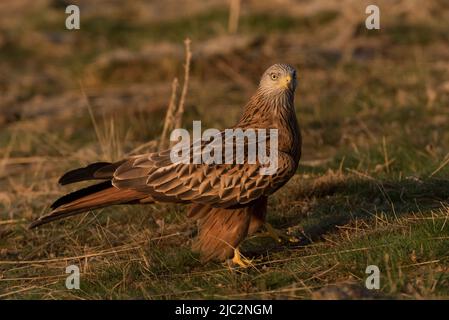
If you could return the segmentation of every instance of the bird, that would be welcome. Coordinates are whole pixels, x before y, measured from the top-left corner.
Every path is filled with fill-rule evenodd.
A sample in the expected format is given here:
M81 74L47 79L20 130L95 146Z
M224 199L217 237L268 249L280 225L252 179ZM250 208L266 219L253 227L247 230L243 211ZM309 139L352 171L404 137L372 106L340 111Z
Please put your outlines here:
M245 152L243 161L228 163L211 163L173 162L171 156L174 147L159 151L132 156L115 162L97 162L66 172L58 181L60 186L85 181L96 181L96 183L60 197L51 206L51 211L32 222L29 227L32 229L55 220L114 205L133 204L150 204L158 202L187 204L187 216L197 222L198 231L192 245L193 251L198 252L203 262L214 260L231 262L242 267L248 267L251 262L240 253L240 245L248 236L255 235L263 226L274 238L279 239L281 234L266 222L268 197L287 183L297 170L301 156L302 136L295 109L294 98L298 80L295 68L287 64L279 64L271 65L263 74L256 91L248 101L238 122L230 129L253 130L276 130L277 168L272 174L261 174L261 169L267 166L259 160L249 161L249 153ZM225 139L221 143L230 143L223 130L218 134ZM208 146L208 141L200 141L201 146ZM247 146L251 143L246 138L243 143ZM194 148L193 144L189 144L189 152Z

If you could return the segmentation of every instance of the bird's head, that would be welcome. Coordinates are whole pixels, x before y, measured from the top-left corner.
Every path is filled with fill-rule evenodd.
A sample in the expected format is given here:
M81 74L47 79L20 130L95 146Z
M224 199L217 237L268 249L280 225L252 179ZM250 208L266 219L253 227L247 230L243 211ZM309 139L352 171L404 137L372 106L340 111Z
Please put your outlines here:
M273 94L280 94L288 92L294 93L297 83L296 74L296 70L292 66L284 64L275 64L270 67L266 70L262 76L259 86L260 90L266 93Z

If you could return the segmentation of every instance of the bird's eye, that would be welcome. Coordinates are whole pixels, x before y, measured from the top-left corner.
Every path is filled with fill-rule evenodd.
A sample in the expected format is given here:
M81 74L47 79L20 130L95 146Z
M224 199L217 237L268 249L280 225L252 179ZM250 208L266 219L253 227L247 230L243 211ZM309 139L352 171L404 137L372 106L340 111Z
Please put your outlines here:
M273 73L272 75L271 73L271 79L274 80L275 80L279 77L277 75Z

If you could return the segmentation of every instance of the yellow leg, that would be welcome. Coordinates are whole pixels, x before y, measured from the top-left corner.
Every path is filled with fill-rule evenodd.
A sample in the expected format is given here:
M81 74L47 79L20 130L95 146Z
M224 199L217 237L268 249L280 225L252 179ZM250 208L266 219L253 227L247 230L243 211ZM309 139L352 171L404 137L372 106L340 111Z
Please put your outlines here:
M232 260L233 263L240 266L240 267L245 268L249 267L252 265L252 261L243 257L240 252L238 248L234 249L234 256Z
M290 236L274 228L267 222L265 222L265 227L267 230L268 236L272 237L274 240L280 243L283 240L293 243L295 243L299 242L299 239L293 236Z

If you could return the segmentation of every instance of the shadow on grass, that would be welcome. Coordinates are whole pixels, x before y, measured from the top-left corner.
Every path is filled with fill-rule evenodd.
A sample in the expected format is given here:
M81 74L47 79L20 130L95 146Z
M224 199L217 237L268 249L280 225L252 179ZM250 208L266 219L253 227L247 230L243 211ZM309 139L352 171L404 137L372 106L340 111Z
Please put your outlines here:
M298 204L284 215L272 216L270 221L275 228L286 230L295 230L291 233L300 239L299 243L277 244L271 240L262 242L255 246L250 246L247 255L251 256L263 254L263 252L283 250L285 246L292 247L305 246L314 242L322 240L324 236L337 230L338 226L342 226L356 220L366 222L369 226L377 217L387 221L394 221L406 215L424 215L437 210L447 210L449 199L449 180L439 179L429 179L421 180L417 178L410 178L398 181L350 178L348 179L330 179L306 186L297 193L295 200ZM300 210L303 204L308 207L306 214Z

